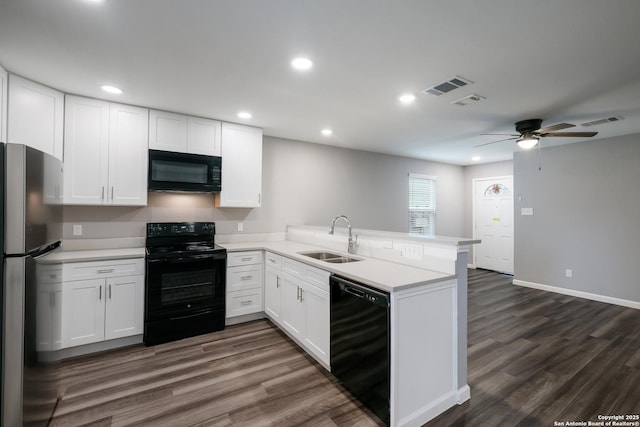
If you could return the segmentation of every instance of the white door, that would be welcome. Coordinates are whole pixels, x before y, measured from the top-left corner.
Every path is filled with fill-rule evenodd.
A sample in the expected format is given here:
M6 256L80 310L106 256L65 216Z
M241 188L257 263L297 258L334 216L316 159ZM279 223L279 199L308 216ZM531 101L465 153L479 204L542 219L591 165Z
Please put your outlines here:
M514 245L513 236L513 176L477 179L474 180L474 237L483 241L478 245L474 245L474 255L476 267L512 274L514 270L513 261Z
M104 341L105 279L92 279L63 283L63 291L62 336L64 348Z
M275 322L280 323L281 319L282 295L281 274L278 269L268 267L266 268L265 283L265 311Z

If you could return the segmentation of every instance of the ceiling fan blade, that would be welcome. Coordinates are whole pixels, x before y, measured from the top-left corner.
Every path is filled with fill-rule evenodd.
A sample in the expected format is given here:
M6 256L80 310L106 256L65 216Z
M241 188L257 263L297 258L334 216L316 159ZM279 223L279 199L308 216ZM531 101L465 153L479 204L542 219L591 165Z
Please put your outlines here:
M541 136L546 137L592 137L598 134L598 132L557 132L553 133L549 133L541 135Z
M544 134L549 132L553 132L559 130L575 127L577 125L566 123L560 123L558 124L539 129L539 130L535 131L540 134Z
M488 136L493 136L500 135L511 136L516 137L520 135L518 134L510 134L494 133L491 133L487 134L481 134L479 135Z
M519 136L519 135L512 138L508 138L490 142L474 146L474 148L480 147L493 144L496 143L510 140L514 140L520 137Z

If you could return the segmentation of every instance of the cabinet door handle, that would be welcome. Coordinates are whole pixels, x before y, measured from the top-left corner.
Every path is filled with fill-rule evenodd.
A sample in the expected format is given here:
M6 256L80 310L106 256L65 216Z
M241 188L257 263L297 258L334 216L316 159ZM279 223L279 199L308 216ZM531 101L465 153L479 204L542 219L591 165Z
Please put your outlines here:
M101 199L104 200L105 196L105 188L106 187L102 186L101 195Z
M102 298L102 285L100 285L99 288L99 300L103 299Z
M106 273L110 273L114 272L115 269L113 268L109 269L100 269L96 270L96 272L102 274Z
M252 257L245 257L240 259L242 260L240 261L251 261L252 259Z
M114 198L114 186L112 186L111 189L111 199L113 202Z
M297 290L297 300L301 301L301 289L298 285Z
M247 276L243 276L242 275L241 280L245 281L246 280L250 280L254 277L251 275Z
M276 287L279 288L280 286L280 277L278 276L276 276Z
M244 300L246 301L241 301L241 303L240 304L244 306L249 305L253 302L250 300Z
M109 284L109 299L112 299L112 286L113 285Z
M300 290L300 301L302 304L303 300L303 293L304 291L301 287Z

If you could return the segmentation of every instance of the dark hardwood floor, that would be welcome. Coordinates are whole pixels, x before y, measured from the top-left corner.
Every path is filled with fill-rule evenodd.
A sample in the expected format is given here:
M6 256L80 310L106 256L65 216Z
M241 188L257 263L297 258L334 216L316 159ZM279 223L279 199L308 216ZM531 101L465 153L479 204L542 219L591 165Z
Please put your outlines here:
M230 327L224 331L152 347L138 346L64 361L60 371L65 391L50 425L57 426L123 426L127 425L180 426L376 426L380 422L348 395L330 375L266 320ZM640 311L511 285L512 277L481 270L469 270L469 381L472 399L431 421L427 426L553 426L555 421L597 421L597 415L640 414Z
M482 270L469 270L468 351L469 374L468 381L471 388L471 399L465 403L455 407L428 423L427 427L446 426L554 426L554 422L579 421L598 421L598 415L623 415L640 414L640 311L623 307L511 285L512 277Z

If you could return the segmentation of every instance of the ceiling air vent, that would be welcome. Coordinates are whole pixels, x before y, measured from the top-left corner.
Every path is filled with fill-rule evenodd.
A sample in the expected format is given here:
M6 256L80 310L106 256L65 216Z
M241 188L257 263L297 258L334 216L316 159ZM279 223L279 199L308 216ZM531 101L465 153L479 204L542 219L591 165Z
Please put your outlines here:
M460 76L456 76L450 80L432 87L422 90L423 93L435 96L439 96L461 87L474 83L466 78Z
M587 127L594 126L606 123L619 121L625 119L621 116L614 116L606 118L592 121L584 123L581 125Z
M450 104L456 104L454 105L464 106L478 102L486 99L487 98L480 95L475 94L471 94L457 100L451 102Z

